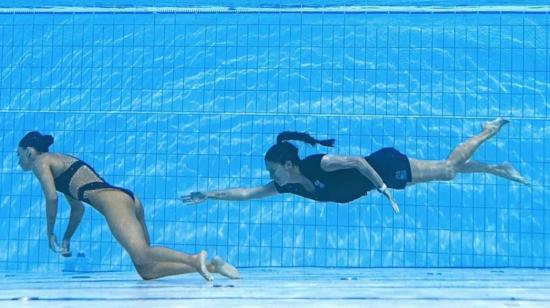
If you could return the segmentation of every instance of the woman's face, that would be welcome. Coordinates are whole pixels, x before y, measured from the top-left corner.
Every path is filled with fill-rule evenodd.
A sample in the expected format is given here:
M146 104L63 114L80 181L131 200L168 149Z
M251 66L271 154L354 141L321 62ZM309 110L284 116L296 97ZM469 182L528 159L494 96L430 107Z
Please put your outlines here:
M19 147L17 149L17 153L19 160L19 164L24 171L29 171L31 168L31 153L29 148L25 148Z
M290 183L291 175L290 171L293 165L289 160L284 165L279 163L265 160L266 167L270 174L270 178L274 180L278 185L282 186Z

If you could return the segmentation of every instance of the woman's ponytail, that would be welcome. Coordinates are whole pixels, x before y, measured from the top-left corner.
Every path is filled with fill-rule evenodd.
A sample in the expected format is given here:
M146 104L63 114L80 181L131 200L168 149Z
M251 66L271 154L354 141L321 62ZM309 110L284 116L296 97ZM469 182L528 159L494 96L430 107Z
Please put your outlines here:
M294 164L298 164L300 160L297 147L291 143L285 141L294 140L301 141L305 143L309 144L313 146L319 144L329 147L333 147L335 141L334 139L318 140L314 138L310 135L306 133L294 132L286 131L278 134L277 139L277 144L273 145L265 154L265 160L278 163L283 164L287 161L290 161Z

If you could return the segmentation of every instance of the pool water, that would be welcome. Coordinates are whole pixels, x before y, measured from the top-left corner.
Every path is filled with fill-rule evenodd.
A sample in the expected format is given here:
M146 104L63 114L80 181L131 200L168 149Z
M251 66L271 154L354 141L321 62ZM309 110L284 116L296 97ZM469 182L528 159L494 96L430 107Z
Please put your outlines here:
M4 271L0 301L33 296L48 303L117 300L124 302L136 296L145 302L206 301L221 299L236 304L289 303L296 305L309 300L327 304L389 301L396 304L466 301L471 304L542 304L549 298L540 291L547 287L546 269L550 264L549 157L549 6L545 1L490 1L482 4L465 1L450 7L436 1L383 3L377 2L272 3L247 1L237 8L220 0L211 6L166 1L110 4L99 0L80 7L72 1L59 1L33 4L10 3L0 8L0 124L2 168L0 172L0 270ZM281 130L306 131L319 139L336 138L336 148L299 146L301 158L316 153L364 156L389 145L415 159L444 160L455 145L480 131L482 123L500 115L511 122L476 152L474 159L493 164L508 161L532 183L529 187L481 173L461 175L452 181L421 184L393 193L402 213L395 215L382 196L374 191L347 205L317 202L286 194L260 200L233 202L211 200L193 207L182 204L177 197L190 192L262 185L270 181L262 158ZM191 253L204 249L212 256L219 255L244 271L242 281L222 281L222 287L202 283L196 274L152 282L140 282L128 256L112 236L102 216L89 207L71 243L74 257L67 259L50 252L45 234L46 223L43 196L37 179L17 167L16 145L22 136L33 129L55 136L52 151L72 154L91 164L109 183L130 189L143 201L152 243ZM61 198L55 232L60 238L69 218L69 208Z

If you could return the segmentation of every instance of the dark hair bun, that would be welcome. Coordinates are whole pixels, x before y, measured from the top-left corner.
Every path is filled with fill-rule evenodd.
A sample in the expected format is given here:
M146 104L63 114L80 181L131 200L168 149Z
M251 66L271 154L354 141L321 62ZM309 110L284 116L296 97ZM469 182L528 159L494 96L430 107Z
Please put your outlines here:
M31 147L35 148L38 152L48 152L49 146L53 144L54 140L53 136L49 135L43 135L37 131L33 131L28 133L20 140L19 145L21 147Z
M42 144L47 148L54 143L54 139L52 135L43 135L42 138Z

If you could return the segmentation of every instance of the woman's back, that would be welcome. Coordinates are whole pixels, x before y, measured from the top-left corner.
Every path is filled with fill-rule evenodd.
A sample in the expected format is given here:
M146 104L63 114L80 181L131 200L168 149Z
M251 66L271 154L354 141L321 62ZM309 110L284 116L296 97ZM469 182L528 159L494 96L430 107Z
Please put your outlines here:
M46 158L50 161L52 173L55 181L56 190L69 195L76 199L80 199L79 195L81 188L92 183L100 182L104 183L105 181L97 174L93 168L78 158L68 155L56 153L48 153Z

